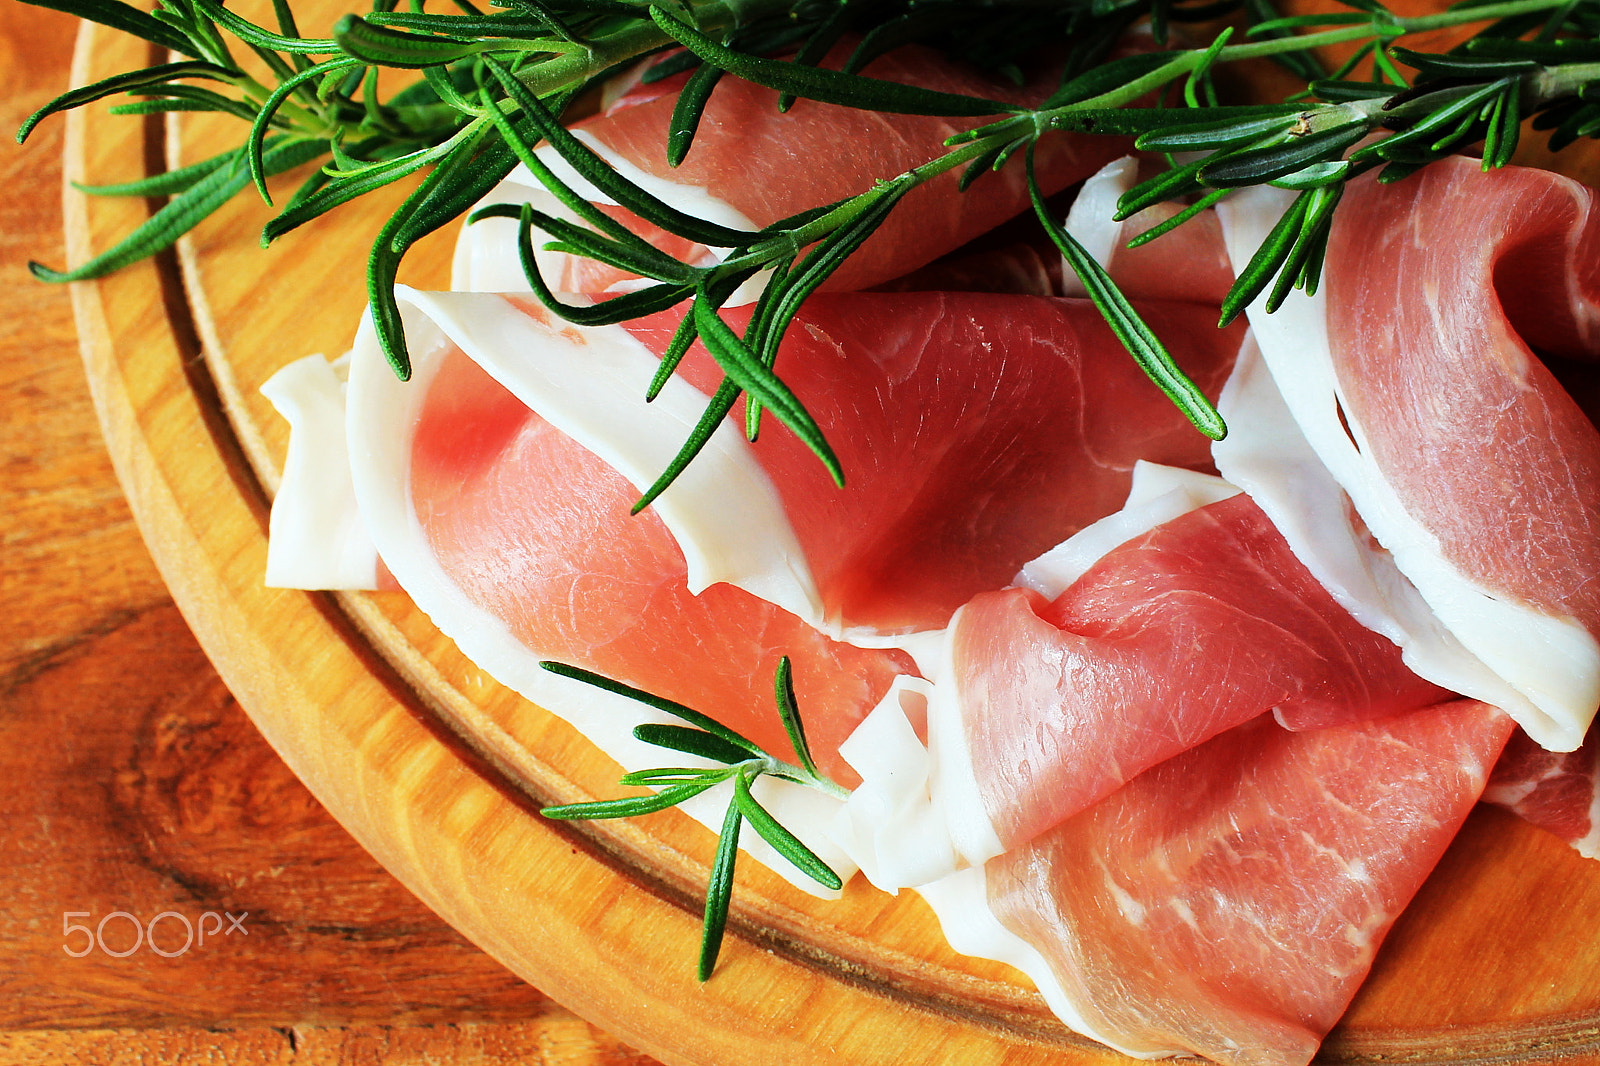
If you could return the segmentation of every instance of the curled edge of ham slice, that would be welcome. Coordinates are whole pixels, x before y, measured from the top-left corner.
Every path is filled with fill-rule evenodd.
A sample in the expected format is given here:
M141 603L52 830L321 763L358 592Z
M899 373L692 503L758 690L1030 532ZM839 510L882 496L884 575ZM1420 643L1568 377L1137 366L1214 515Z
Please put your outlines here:
M1580 744L1600 700L1600 643L1576 618L1550 611L1487 586L1448 560L1437 536L1422 525L1398 494L1366 443L1368 430L1345 404L1329 336L1328 284L1311 297L1297 290L1272 314L1263 313L1264 295L1248 311L1264 359L1293 418L1318 459L1349 498L1362 521L1455 640L1497 677L1500 683L1476 684L1460 676L1446 680L1420 661L1414 667L1424 677L1501 707L1544 747L1569 751ZM1217 207L1235 268L1243 267L1292 198L1291 193L1265 187L1243 191Z
M319 461L316 478L299 479L278 495L293 511L303 507L293 497L308 489L325 520L336 527L358 519L376 554L420 609L475 663L503 684L567 721L628 772L661 765L662 749L635 739L631 729L641 723L677 724L677 720L624 697L550 673L503 622L471 601L442 568L415 514L410 487L411 440L432 380L454 344L475 355L487 337L508 329L513 336L495 338L502 351L518 352L513 365L499 365L491 354L488 369L513 379L504 383L525 402L539 402L541 388L563 392L559 406L584 445L612 452L667 447L665 455L646 454L642 484L648 484L698 418L705 398L686 384L670 388L639 416L619 417L614 402L643 403L641 381L648 381L656 361L624 332L614 345L591 344L591 361L580 366L558 356L540 367L537 352L518 351L516 331L531 319L503 298L485 294L416 292L402 287L396 291L413 354L413 379L398 381L377 346L369 318L364 318L349 358L348 391L320 355L290 366L269 390L312 433L304 437L304 454L347 455L352 498L338 499L342 477L331 462ZM740 453L746 442L730 427L727 441L713 442L699 483L681 480L673 489L689 514L711 515L727 494L716 489L717 478L745 479L756 511L721 519L734 524L780 520L759 511L773 491L755 462ZM757 798L847 881L855 867L825 832L841 802L799 785L764 777L756 781ZM318 563L303 564L289 555L306 542L288 538L276 547L285 587L373 587L364 579L332 586ZM741 848L807 892L831 897L753 834L742 834ZM715 789L679 806L715 833L723 822L724 797ZM779 551L779 594L793 600L804 579L788 571ZM589 397L593 425L572 424L586 404L563 391L568 387L598 390ZM786 523L750 540L769 545L782 543ZM337 408L345 410L342 425L324 415ZM705 584L727 579L701 569ZM669 391L681 394L658 409Z
M934 648L924 648L917 664L931 681L910 678L871 712L839 752L864 779L837 816L833 833L874 886L893 894L906 887L922 888L971 863L984 861L1004 850L985 811L950 682L954 618ZM1167 521L1200 506L1233 496L1238 490L1215 476L1143 462L1137 464L1127 506L1087 527L1023 568L1017 583L1048 595L1057 594L1111 550Z

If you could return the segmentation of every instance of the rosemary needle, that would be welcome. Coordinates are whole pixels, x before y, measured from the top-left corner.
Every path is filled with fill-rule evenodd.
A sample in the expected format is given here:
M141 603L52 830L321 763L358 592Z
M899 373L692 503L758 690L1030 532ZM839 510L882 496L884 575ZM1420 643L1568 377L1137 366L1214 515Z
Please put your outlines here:
M698 974L702 982L712 975L721 948L734 885L734 873L742 826L749 824L771 847L808 877L832 891L843 887L840 876L758 802L751 788L756 780L764 775L802 784L839 798L849 794L818 771L808 746L793 692L790 659L782 657L773 681L779 712L800 765L788 764L706 714L576 666L547 661L540 664L544 669L628 698L687 722L687 726L647 723L634 728L634 737L671 751L693 755L714 765L704 768L664 767L625 774L619 784L660 789L642 796L547 807L541 811L547 818L584 819L632 817L661 811L723 784L732 785L706 893Z

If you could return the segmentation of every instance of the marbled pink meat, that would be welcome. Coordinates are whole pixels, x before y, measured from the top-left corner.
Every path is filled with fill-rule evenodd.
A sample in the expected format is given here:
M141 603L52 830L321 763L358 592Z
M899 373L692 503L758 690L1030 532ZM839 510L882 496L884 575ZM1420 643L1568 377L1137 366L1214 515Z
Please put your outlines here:
M1259 508L1242 494L1184 515L1112 551L1052 603L1022 588L982 594L966 605L954 624L954 684L978 789L1002 847L1023 844L1115 790L1133 776L1274 708L1287 724L1313 728L1396 713L1437 702L1446 694L1406 670L1396 645L1359 625L1306 571Z
M1485 778L1512 727L1505 715L1476 701L1455 701L1380 720L1297 733L1282 730L1269 716L1239 726L1136 777L1128 785L1030 844L988 863L989 898L1005 925L1043 952L1091 1031L1132 1052L1198 1054L1229 1066L1301 1066L1309 1061L1362 982L1389 927L1432 869L1483 789Z

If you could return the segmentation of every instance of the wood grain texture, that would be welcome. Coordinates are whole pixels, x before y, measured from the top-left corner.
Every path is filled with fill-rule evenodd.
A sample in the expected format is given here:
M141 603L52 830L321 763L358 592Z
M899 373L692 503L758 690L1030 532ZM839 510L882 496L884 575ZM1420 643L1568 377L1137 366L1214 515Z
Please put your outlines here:
M562 828L539 820L531 805L605 795L618 771L564 725L483 677L399 595L326 597L262 589L266 489L275 483L285 433L255 389L277 366L308 352L341 350L361 308L360 262L387 205L377 200L352 204L261 253L253 240L264 214L243 200L200 227L183 252L187 292L155 263L77 289L78 326L110 451L156 562L202 645L268 741L335 816L382 864L446 920L517 973L620 1037L672 1063L725 1066L747 1063L1111 1063L1121 1059L1064 1032L1006 968L953 955L920 902L851 885L840 902L823 904L749 864L741 868L733 934L717 978L703 987L692 980L698 893L710 859L711 837L672 811L633 823ZM1323 1052L1327 1061L1481 1062L1592 1058L1600 1044L1600 945L1591 916L1600 912L1600 868L1510 819L1480 811L1393 934L1368 985ZM141 159L137 133L91 109L67 149L69 165L100 182L136 176ZM142 204L69 200L72 259L79 261L137 221ZM88 79L139 60L122 41L93 38L78 75ZM444 249L437 241L410 264L412 283L442 282ZM193 122L173 148L180 160L214 142L215 131ZM195 337L204 344L205 371L185 361Z
M0 147L0 264L7 282L0 290L0 730L0 1063L523 1062L579 1066L639 1066L652 1061L559 1006L479 951L408 893L339 827L266 744L209 664L174 605L142 542L109 461L86 385L68 291L31 281L23 267L30 257L61 266L63 118L41 125L24 147ZM58 12L0 2L0 124L10 129L66 86L77 20ZM88 911L90 924L118 909L147 920L168 909L197 920L206 910L244 915L247 930L169 960L143 950L126 958L64 953L63 912ZM108 945L131 933L120 918L105 929ZM169 951L182 942L170 919L160 929Z

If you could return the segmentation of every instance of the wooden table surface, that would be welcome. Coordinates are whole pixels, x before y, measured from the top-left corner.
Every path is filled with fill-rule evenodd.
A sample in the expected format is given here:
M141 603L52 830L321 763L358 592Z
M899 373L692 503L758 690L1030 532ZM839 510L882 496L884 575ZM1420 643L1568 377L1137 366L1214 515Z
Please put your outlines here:
M150 562L106 456L81 366L68 292L32 281L24 269L29 258L61 265L61 118L45 122L24 147L0 147L0 602L0 928L0 1063L524 1063L545 1066L635 1066L652 1062L566 1011L474 948L395 882L326 814L262 740L207 662ZM0 126L8 130L65 87L76 20L53 11L0 0ZM164 911L151 943L135 945L134 920L145 926ZM186 924L208 934L184 950ZM83 931L64 932L68 924L100 928L99 944Z

